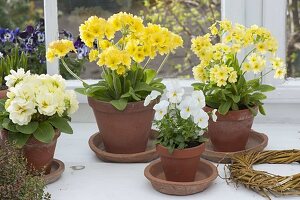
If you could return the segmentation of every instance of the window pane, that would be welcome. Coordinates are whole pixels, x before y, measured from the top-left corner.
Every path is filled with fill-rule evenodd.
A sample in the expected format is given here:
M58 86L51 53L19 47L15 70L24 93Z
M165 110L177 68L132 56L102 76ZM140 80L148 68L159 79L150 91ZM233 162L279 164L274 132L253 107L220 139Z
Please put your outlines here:
M300 1L298 0L288 0L287 24L287 73L287 77L300 77Z
M13 64L11 68L22 67L26 69L24 70L29 70L33 73L46 73L45 52L45 44L43 14L43 0L1 0L0 3L0 38L1 36L0 45L0 51L3 55L5 57L16 55L16 59L17 57L20 61L22 51L24 55L25 53L25 58L27 58L27 65L24 60L21 67L19 64ZM14 54L17 52L19 54Z
M59 19L59 29L61 33L61 37L65 37L63 33L68 36L65 31L73 33L73 40L77 39L79 33L78 26L91 16L96 15L100 17L107 18L117 12L124 11L144 17L145 23L149 22L158 23L181 35L184 40L184 48L176 50L176 54L170 56L160 75L166 77L191 77L192 72L191 68L199 62L190 49L190 41L193 36L205 34L208 30L208 27L216 20L220 20L220 0L190 0L186 1L170 0L84 0L66 0L62 1L58 1ZM94 63L90 63L82 59L77 60L71 64L71 68L84 79L99 79L102 70ZM157 57L150 62L148 66L157 69L163 60L163 57ZM60 71L64 77L72 78L61 66ZM86 50L81 48L79 57L81 58ZM70 58L68 62L72 62Z

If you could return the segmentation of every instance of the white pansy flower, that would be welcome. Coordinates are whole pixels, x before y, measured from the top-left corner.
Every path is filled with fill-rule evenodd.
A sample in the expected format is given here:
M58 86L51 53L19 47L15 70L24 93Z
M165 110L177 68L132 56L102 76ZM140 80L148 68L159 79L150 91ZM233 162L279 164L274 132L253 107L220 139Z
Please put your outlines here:
M79 104L78 100L77 102L76 93L72 90L68 90L64 93L66 94L65 99L66 105L67 103L66 107L68 104L67 111L68 116L69 116L78 110Z
M57 99L53 98L55 97L55 95L47 93L39 93L38 95L37 93L36 101L38 108L39 113L40 113L47 116L51 116L55 114L58 102L57 104Z
M0 59L3 58L3 54L4 53L0 52Z
M37 112L36 110L33 102L24 100L24 99L19 98L15 98L15 99L11 101L9 106L8 106L7 110L10 114L9 113L9 118L11 119L13 123L20 125L27 125L31 120L32 115Z
M148 106L152 100L155 100L159 95L160 97L161 93L155 90L154 90L145 98L144 102L144 106Z
M206 132L204 130L200 130L199 133L200 137L201 136Z
M207 113L201 109L200 111L196 113L193 117L194 117L194 123L198 125L198 127L202 128L203 129L207 128L208 124L209 117Z
M204 92L200 90L198 91L193 91L192 94L192 98L196 99L198 104L198 107L202 108L205 107L206 103L205 102L205 97L203 93Z
M198 108L194 107L197 105L197 100L189 96L185 98L179 105L180 112L180 116L184 119L188 119L192 114L192 113L196 111L194 110Z
M173 82L168 86L170 87L167 87L166 97L168 98L170 103L180 103L184 94L184 90L178 83L174 82Z
M217 120L217 114L216 116L217 109L214 109L212 112L212 116L211 116L213 121L216 122Z
M25 72L23 68L21 68L17 70L17 72L13 70L10 70L10 73L12 73L4 78L6 82L6 84L10 89L10 87L14 87L17 83L21 82L25 77L30 76L30 71Z
M166 115L168 110L169 102L165 100L163 100L159 103L157 104L152 108L156 111L155 114L155 119L158 120L162 120L162 118Z

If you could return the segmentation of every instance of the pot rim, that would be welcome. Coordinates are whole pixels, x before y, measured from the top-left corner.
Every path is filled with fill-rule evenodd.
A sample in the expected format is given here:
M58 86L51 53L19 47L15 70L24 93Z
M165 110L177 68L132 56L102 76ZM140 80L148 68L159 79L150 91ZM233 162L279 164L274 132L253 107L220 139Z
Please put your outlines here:
M172 158L176 157L177 158L190 158L199 156L204 152L205 148L205 144L204 142L194 147L182 149L174 149L173 153L171 155L168 150L164 145L158 144L156 145L156 149L160 156L162 156Z
M251 111L247 108L245 109L233 111L232 110L228 111L228 113L224 115L220 114L217 110L216 114L218 118L217 117L217 121L229 121L233 120L236 121L240 121L252 118L254 118L254 116ZM208 112L209 112L216 108L212 108L206 105L204 108L205 111ZM252 108L256 110L259 108L256 106L255 106ZM211 121L211 118L210 119Z
M122 111L117 110L114 106L112 106L110 102L103 101L90 97L88 97L87 96L89 105L94 109L102 112L111 113L126 113L139 112L151 109L152 110L155 104L158 103L160 98L158 98L154 100L151 101L149 105L145 106L144 105L144 100L142 101L132 102L128 102L126 108Z

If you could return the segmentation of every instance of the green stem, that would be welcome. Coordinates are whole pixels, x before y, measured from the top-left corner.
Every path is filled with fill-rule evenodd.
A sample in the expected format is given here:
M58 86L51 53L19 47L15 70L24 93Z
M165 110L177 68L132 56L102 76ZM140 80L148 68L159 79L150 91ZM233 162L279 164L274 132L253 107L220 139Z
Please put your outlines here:
M248 53L244 58L240 65L240 69L242 65L248 56L255 50L257 49L255 48L253 49L249 52Z
M151 59L150 57L149 57L143 68L143 70L145 70Z
M63 60L65 59L61 59L62 63L65 68L72 76L78 80L79 80L84 84L89 85L84 81L78 76L73 72L72 71L67 65L65 61Z
M167 60L169 56L169 53L168 53L162 62L157 71L157 75L158 74L164 65Z
M260 79L261 79L265 76L272 72L273 70L274 69L271 70L266 73L262 75L261 75Z

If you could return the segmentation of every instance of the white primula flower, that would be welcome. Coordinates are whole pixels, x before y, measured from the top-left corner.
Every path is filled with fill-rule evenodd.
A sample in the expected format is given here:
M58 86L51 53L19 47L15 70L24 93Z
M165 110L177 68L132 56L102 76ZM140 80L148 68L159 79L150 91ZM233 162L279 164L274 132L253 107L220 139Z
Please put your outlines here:
M180 103L184 94L184 89L177 83L176 82L172 82L167 89L166 95L169 100L170 103Z
M206 103L205 102L205 97L203 93L204 92L200 90L198 91L193 91L192 94L192 98L196 99L198 104L198 107L202 108L205 107Z
M196 99L193 99L193 98L189 96L185 98L179 105L180 112L180 116L184 119L188 119L192 114L194 112L196 111L194 110L198 108L194 107L198 104L197 103Z
M67 108L67 112L68 116L69 116L78 110L79 104L78 100L77 102L76 93L72 90L68 90L64 93L66 94L65 99L66 104Z
M53 87L59 88L63 90L65 89L66 82L64 78L63 80L63 77L60 75L54 74L56 75L51 76L50 83L51 83Z
M15 98L10 104L7 109L7 110L10 114L9 113L9 118L11 119L13 123L21 125L27 125L31 120L32 115L37 112L36 110L33 102L24 100L24 99L19 98Z
M168 110L169 102L165 100L163 100L159 103L157 104L152 108L156 111L155 114L155 118L156 120L160 120L166 115Z
M194 117L194 123L198 125L198 127L203 128L201 129L205 129L208 125L208 123L209 117L207 113L201 109L200 110L200 111L192 117Z
M212 116L211 116L213 121L216 122L217 120L217 114L216 116L217 109L214 109L212 112Z
M17 83L21 82L25 77L30 76L30 71L25 72L23 68L21 68L17 70L17 72L13 70L10 70L10 73L12 73L4 78L6 82L6 84L10 89L10 87L14 87Z
M58 104L55 98L55 95L47 93L39 93L36 98L36 101L38 108L39 113L47 116L51 116L55 114L56 112L57 104Z
M16 87L10 88L11 93L16 97L21 98L27 101L33 101L34 95L34 91L33 91L31 86L29 82L28 86L27 84L17 84ZM9 95L10 97L8 98L11 98L11 94Z
M152 100L155 100L159 95L160 97L161 93L155 90L154 90L145 98L144 102L144 106L148 106Z

